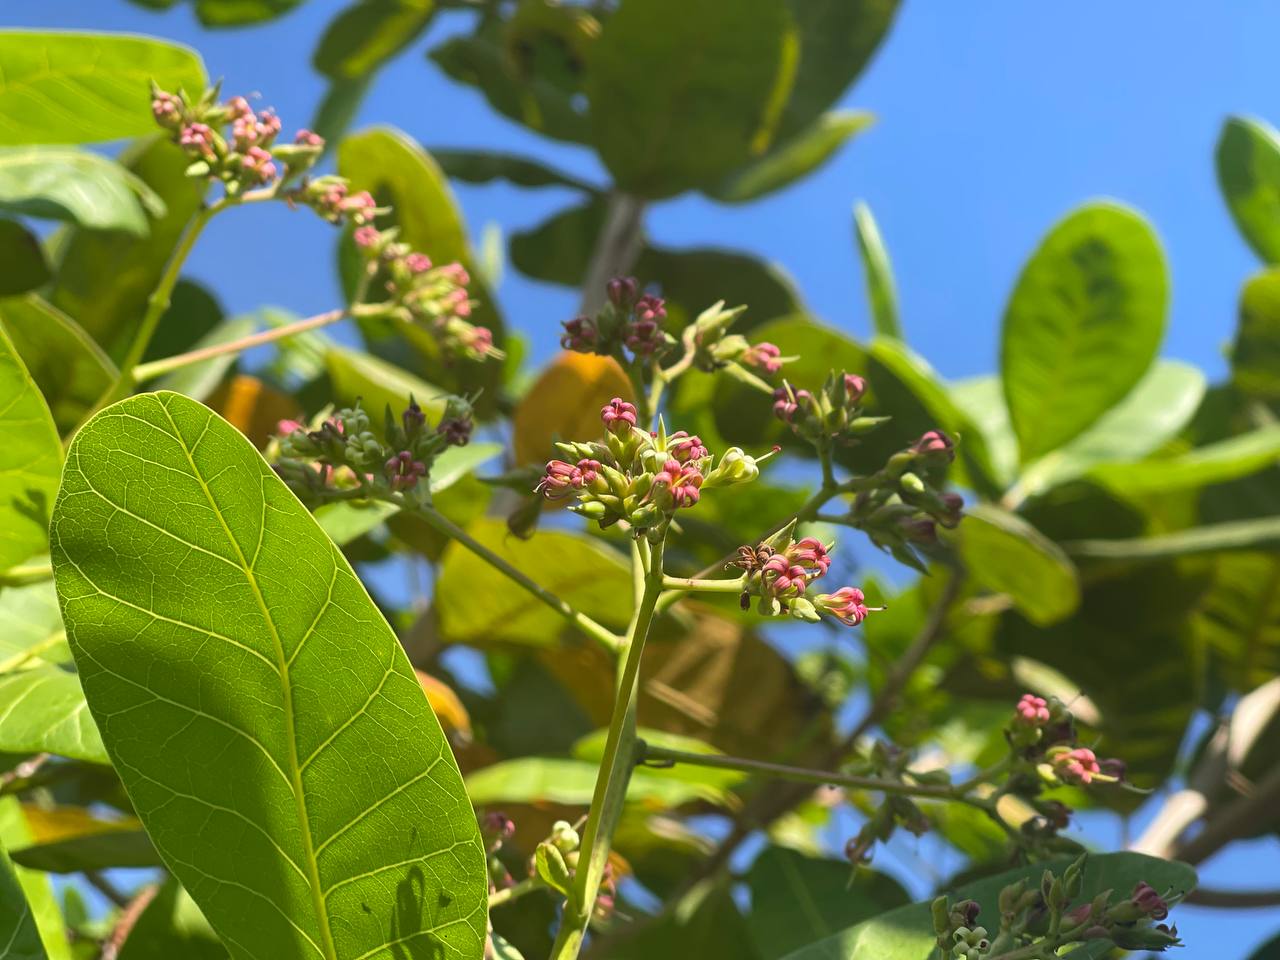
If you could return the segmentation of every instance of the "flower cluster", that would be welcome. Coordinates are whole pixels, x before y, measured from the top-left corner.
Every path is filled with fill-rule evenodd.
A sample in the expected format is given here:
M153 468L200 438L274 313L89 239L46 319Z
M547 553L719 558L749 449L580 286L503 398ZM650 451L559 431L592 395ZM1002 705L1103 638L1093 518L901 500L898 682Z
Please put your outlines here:
M760 458L751 457L738 448L731 448L716 460L698 438L683 431L668 434L664 426L652 434L639 428L635 405L615 397L600 410L605 432L602 441L555 444L569 459L549 461L535 490L549 500L575 500L570 508L606 528L621 521L656 540L661 538L676 511L694 506L705 490L750 481L758 475Z
M621 356L624 347L637 360L646 360L659 357L676 342L663 328L667 315L664 299L648 294L641 294L638 282L634 277L610 279L607 286L607 303L594 317L580 316L565 322L561 342L563 348L579 352Z
M819 391L798 388L786 381L773 392L773 415L788 426L792 432L820 448L826 448L834 444L848 444L872 431L888 418L866 416L862 410L868 384L861 376L832 370Z
M319 417L310 429L294 421L282 421L279 426L280 435L274 443L275 470L305 502L314 503L355 496L375 498L397 493L424 503L429 500L429 485L425 482L434 461L447 447L464 445L469 441L472 425L471 405L464 398L448 397L435 427L428 427L426 414L413 398L398 419L388 406L381 438L373 432L368 416L359 406Z
M190 99L183 90L172 94L152 85L152 114L157 124L168 131L189 158L188 175L216 180L222 183L229 196L235 196L249 189L272 185L302 173L313 165L323 150L324 140L307 129L298 130L291 144L276 143L282 129L281 119L269 108L255 111L246 98L239 96L220 103L218 88L211 88L198 99Z
M954 458L954 447L949 437L940 431L931 430L905 449L892 455L882 469L862 481L843 522L863 530L876 546L889 552L900 562L923 571L925 566L919 555L937 543L937 525L953 529L963 518L963 499L959 494L943 490L947 467Z
M1069 945L1107 941L1123 950L1147 950L1159 952L1180 944L1176 928L1158 922L1168 917L1170 901L1176 902L1180 895L1159 893L1147 883L1139 881L1130 897L1112 901L1113 891L1107 889L1092 900L1072 906L1072 901L1081 894L1087 855L1082 855L1057 875L1046 869L1038 886L1025 878L1003 888L998 895L999 927L993 934L977 922L982 908L975 900L964 900L952 903L943 895L932 902L931 911L936 942L943 956L960 960L981 960L985 957L1010 954L1033 956L1054 956Z
M506 889L514 885L513 878L499 855L505 845L515 835L515 824L506 814L499 811L490 811L480 818L479 824L481 837L486 851L490 894L500 889Z
M683 334L684 345L693 358L693 365L706 372L714 372L735 364L753 369L769 377L780 371L785 364L797 358L782 356L781 349L775 344L768 342L752 344L742 335L729 333L730 328L747 309L742 306L727 309L723 300L719 301L702 312Z
M1099 759L1092 749L1079 744L1074 717L1058 698L1044 698L1029 693L1022 696L1005 731L1007 739L1018 763L1034 771L1035 776L1023 777L1019 784L1020 791L1034 798L1042 786L1110 784L1123 783L1126 765L1118 759ZM1057 819L1057 811L1041 811L1051 820Z
M815 623L823 612L849 626L859 625L871 611L884 608L867 607L862 589L850 586L841 587L832 593L811 594L810 587L830 569L832 544L824 544L815 537L794 538L794 522L772 537L754 546L740 546L737 559L730 564L744 570L744 588L741 598L743 609L749 608L752 596L758 598L757 611L766 616L787 615Z
M475 360L503 357L503 353L495 347L491 331L468 320L475 305L466 288L470 281L469 273L456 261L436 267L427 256L396 240L398 231L394 228L381 231L369 223L354 229L353 240L364 259L370 277L382 276L391 309L403 312L407 320L419 322L434 334L447 356L462 356Z

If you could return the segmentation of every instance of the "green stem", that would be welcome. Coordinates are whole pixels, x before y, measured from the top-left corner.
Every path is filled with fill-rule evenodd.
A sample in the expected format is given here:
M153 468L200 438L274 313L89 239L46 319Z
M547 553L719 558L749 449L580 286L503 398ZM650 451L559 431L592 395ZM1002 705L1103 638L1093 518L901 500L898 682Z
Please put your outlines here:
M644 591L627 632L620 682L593 797L583 834L573 892L572 902L568 903L549 960L575 960L581 948L610 851L614 831L621 816L628 784L637 759L635 715L640 662L662 588L663 542L652 544Z
M527 576L489 548L475 540L462 529L429 506L417 506L412 508L416 514L441 533L453 539L497 569L598 642L609 652L617 653L622 645L618 636ZM405 506L403 499L395 501Z
M663 579L663 587L667 590L675 590L686 592L739 593L745 588L747 579L745 574L737 578L724 580L672 577L667 575Z
M957 786L912 783L903 781L847 774L792 766L750 759L713 754L692 753L648 744L641 741L640 762L656 761L664 765L680 763L691 765L759 774L775 779L818 785L828 785L907 796L956 801L977 805L981 802L968 797L966 791Z
M539 877L533 876L519 882L510 887L496 891L488 896L488 907L491 909L497 906L513 901L526 894L546 886Z
M18 586L52 579L53 574L51 562L45 561L38 563L30 563L12 567L0 573L0 586Z
M236 340L210 346L135 366L132 372L133 383L142 383L174 370L220 356L239 352L260 345L332 324L344 318L349 312L345 309L336 309L285 325L243 337Z

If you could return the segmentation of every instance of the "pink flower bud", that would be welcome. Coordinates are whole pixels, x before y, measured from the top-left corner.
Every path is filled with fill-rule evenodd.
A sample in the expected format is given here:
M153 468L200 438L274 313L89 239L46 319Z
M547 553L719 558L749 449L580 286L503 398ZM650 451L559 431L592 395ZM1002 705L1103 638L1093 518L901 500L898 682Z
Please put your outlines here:
M302 128L297 131L294 138L294 143L298 145L317 148L322 148L325 143L324 138L308 129Z
M361 225L372 222L376 209L376 201L366 190L342 200L340 204L341 211L349 216L354 223Z
M950 438L944 433L938 430L932 430L927 432L908 449L912 453L917 455L948 462L954 460L954 446Z
M1047 701L1043 698L1028 693L1023 695L1016 707L1015 722L1030 727L1042 727L1050 721L1051 716Z
M866 392L867 386L865 379L859 376L850 374L844 374L844 384L845 392L848 404L855 405L860 401Z
M780 358L781 352L779 347L769 342L761 342L747 348L740 358L745 365L761 369L767 374L772 375L781 369L783 362Z
M1094 752L1087 748L1079 747L1059 752L1052 759L1053 769L1058 778L1067 783L1087 786L1101 770Z
M214 150L214 138L212 130L208 125L201 123L191 123L181 129L179 137L179 145L207 159L213 159L215 155Z
M616 277L608 281L606 288L608 298L613 305L621 309L627 309L635 299L638 292L638 281L633 277Z
M816 597L815 602L818 607L847 625L856 626L866 619L871 608L866 607L864 592L855 587L845 586L831 594L823 594Z
M414 274L418 274L423 273L431 269L432 264L429 258L424 254L417 252L413 252L406 256L404 262L407 269Z
M481 326L474 326L464 334L463 339L464 348L473 359L482 359L492 352L494 348L492 332L488 328Z
M254 112L246 98L242 96L235 96L228 101L227 106L230 116L233 120L247 117L250 118L254 116Z
M647 357L652 355L665 345L665 339L658 321L652 318L638 319L629 323L624 330L624 344L638 357Z
M1145 882L1139 882L1135 887L1130 899L1131 903L1145 915L1154 920L1162 920L1167 918L1169 911L1168 905L1155 889Z
M420 478L426 474L426 467L422 462L414 459L412 453L406 449L388 459L384 465L391 487L395 491L401 491L409 489L415 486Z
M153 117L157 123L164 127L171 128L178 126L182 119L182 101L175 95L160 90L154 97L151 104Z
M560 339L560 344L564 349L587 353L594 351L598 341L598 331L594 322L591 318L584 316L579 316L563 323L564 331Z
M761 583L767 593L779 599L789 599L802 596L806 590L809 573L806 568L798 564L790 563L784 554L775 554L766 561L761 570Z
M773 394L774 399L773 410L775 417L786 423L794 425L803 405L812 397L808 390L799 390L789 391L787 386L776 388Z
M700 488L704 479L694 464L682 464L674 459L668 459L654 478L654 488L665 488L669 491L674 507L678 509L695 505L700 500Z
M277 425L277 433L283 436L287 436L297 431L305 429L302 424L295 420L291 419L281 419Z
M545 474L536 489L549 499L557 499L570 495L594 482L598 477L601 466L598 461L590 459L581 459L576 466L560 460L554 460L547 463Z
M661 298L646 294L637 300L634 309L635 315L639 321L659 324L666 319L667 315L665 307L665 301Z
M601 410L600 416L605 427L609 432L622 436L630 432L631 428L636 427L638 420L636 407L632 404L623 400L619 397L614 397Z
M266 183L275 178L278 173L271 154L261 147L253 146L246 152L242 170L258 183Z
M460 263L454 262L439 267L439 276L448 281L459 286L467 286L470 282L470 278L468 272Z
M677 460L683 463L693 460L698 460L708 455L707 449L702 443L699 437L689 435L684 431L678 431L669 437L668 453Z
M354 231L353 238L355 243L360 247L364 249L369 249L374 247L381 241L381 234L375 226L367 225L358 228Z
M818 572L815 578L826 574L830 567L831 560L826 546L814 537L805 537L793 543L786 551L786 555L792 563L799 564L805 567L817 568Z

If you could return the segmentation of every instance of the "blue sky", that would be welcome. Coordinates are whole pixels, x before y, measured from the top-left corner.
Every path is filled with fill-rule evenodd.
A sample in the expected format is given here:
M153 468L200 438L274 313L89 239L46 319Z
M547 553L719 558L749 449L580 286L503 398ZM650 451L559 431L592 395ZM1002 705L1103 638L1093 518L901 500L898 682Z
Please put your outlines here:
M1162 238L1172 273L1173 299L1164 354L1197 363L1215 377L1223 372L1222 348L1232 335L1239 286L1259 265L1235 231L1216 188L1212 149L1224 117L1235 112L1280 122L1275 43L1280 34L1280 5L1271 0L1233 0L1229 16L1200 4L1086 0L1068 5L1001 0L976 3L906 0L894 31L843 106L872 110L879 121L812 179L767 200L742 207L721 207L690 195L652 209L649 230L664 245L732 245L776 262L795 278L814 313L858 336L869 332L869 318L851 232L850 205L865 198L877 216L896 268L907 337L945 376L961 377L995 369L1002 307L1022 262L1054 221L1087 198L1109 195L1144 211ZM345 0L310 0L289 17L249 31L202 32L185 5L165 14L148 13L119 0L60 0L38 4L7 4L4 25L150 32L195 45L229 92L257 91L283 115L287 129L307 123L325 87L308 65L317 37ZM218 289L229 314L276 303L303 314L329 309L339 301L332 263L333 234L311 218L260 207L218 219L192 258L190 273ZM393 123L428 145L486 147L525 152L602 182L604 174L589 151L545 141L496 116L477 93L449 82L423 55L433 40L461 26L457 15L439 19L430 36L385 69L355 124ZM1178 920L1191 945L1181 957L1242 958L1280 924L1280 909L1231 914L1182 908ZM551 354L557 325L575 311L575 292L529 281L508 269L498 294L509 322L530 334L535 358ZM564 190L523 191L501 185L457 189L474 237L490 222L510 231L531 226L574 201ZM1279 885L1277 844L1271 838L1221 857L1205 873L1214 886ZM1113 844L1117 838L1099 827L1090 834Z

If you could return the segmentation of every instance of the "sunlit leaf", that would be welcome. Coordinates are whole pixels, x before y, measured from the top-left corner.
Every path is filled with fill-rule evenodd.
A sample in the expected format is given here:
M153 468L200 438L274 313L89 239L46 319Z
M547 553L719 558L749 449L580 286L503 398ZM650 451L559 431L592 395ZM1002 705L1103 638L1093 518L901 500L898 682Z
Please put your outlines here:
M168 91L183 87L194 96L200 94L206 81L200 57L190 48L154 38L130 35L80 32L40 32L0 30L0 62L4 62L4 74L0 84L0 145L29 144L71 144L123 139L152 133L156 126L150 110L149 84L153 81Z
M235 27L262 23L283 15L301 4L305 0L193 0L198 18L203 25L209 27Z
M235 956L374 956L395 941L429 943L444 957L478 960L484 935L485 870L475 820L442 733L402 648L337 549L242 435L206 408L175 393L138 395L106 409L81 429L73 442L53 525L53 557L63 615L87 696L116 769L159 852Z
M313 65L323 74L337 80L353 80L368 75L416 40L428 26L435 12L435 0L364 0L342 10L328 25L313 56Z
M587 80L594 146L622 189L656 199L715 182L766 148L794 75L797 40L795 29L783 0L741 0L731 5L705 0L627 0L610 16L594 52ZM680 64L680 69L654 70L654 64Z
M11 850L14 862L26 867L52 873L73 873L114 868L139 868L160 866L161 862L152 843L136 818L105 819L82 807L43 807L29 804L22 809L30 834L30 843Z
M897 299L896 285L890 260L877 224L869 207L861 201L854 206L855 235L862 263L874 330L879 335L901 339L902 332Z
M1209 585L1199 602L1191 627L1198 642L1204 645L1217 674L1223 678L1228 688L1243 694L1280 673L1280 558L1273 553L1237 552L1216 557L1208 572Z
M72 960L71 948L68 942L63 916L53 892L49 877L45 874L14 865L12 869L29 905L41 940L50 960ZM17 796L0 797L0 847L12 848L30 843L30 831L23 816ZM43 960L43 955L38 951L21 960ZM11 902L6 894L0 902Z
M1280 263L1280 135L1266 122L1254 118L1230 117L1223 126L1216 148L1216 162L1219 185L1229 209L1243 237L1265 263Z
M518 464L535 463L559 456L552 444L554 440L574 441L596 437L601 432L600 409L614 396L630 397L633 391L628 379L614 358L563 351L548 365L522 399L513 418L515 459Z
M32 294L25 297L0 301L0 321L48 404L59 432L65 435L78 424L83 416L112 385L118 376L118 371L99 346L75 322L37 295Z
M1154 560L1224 551L1270 549L1280 545L1280 516L1205 525L1167 534L1129 539L1111 540L1090 539L1073 541L1063 546L1071 556L1084 558L1135 561Z
M1001 362L1004 390L1023 463L1034 460L1079 435L1134 388L1151 364L1163 336L1168 299L1168 275L1159 242L1147 222L1135 212L1112 202L1092 202L1073 211L1052 229L1024 267L1006 310L1003 327Z
M1242 291L1236 337L1231 349L1232 380L1243 393L1269 400L1280 400L1280 268L1257 274L1248 281Z
M1107 485L1119 493L1132 496L1153 493L1164 493L1216 484L1246 476L1280 462L1280 425L1271 425L1244 434L1198 448L1176 456L1145 460L1130 464L1102 465L1093 469L1089 477Z
M0 844L0 942L6 944L4 956L13 960L46 960L47 954L41 941L34 914L8 855Z
M46 547L49 519L62 465L62 445L49 409L7 334L0 328L0 436L5 440L0 446L0 570L17 565Z
M791 139L780 143L763 155L752 160L706 192L716 199L728 203L744 203L782 189L814 172L835 155L848 140L868 128L875 120L869 112L840 110L823 114L808 128Z
M968 509L958 535L961 554L971 577L988 590L1008 596L1016 608L1035 624L1046 625L1059 621L1073 612L1080 600L1080 590L1075 567L1060 548L1020 517L987 504L977 504Z
M113 160L87 151L55 147L0 148L0 210L35 217L67 221L92 230L119 231L141 237L148 232L148 213L161 218L166 211L162 200L142 182Z
M0 591L0 673L34 665L42 661L49 664L66 663L72 658L66 644L56 593L50 580L19 586L9 586Z
M79 679L74 673L49 663L40 663L28 669L22 669L0 675L0 752L19 754L49 753L92 762L107 763L108 759L96 726L89 714Z

